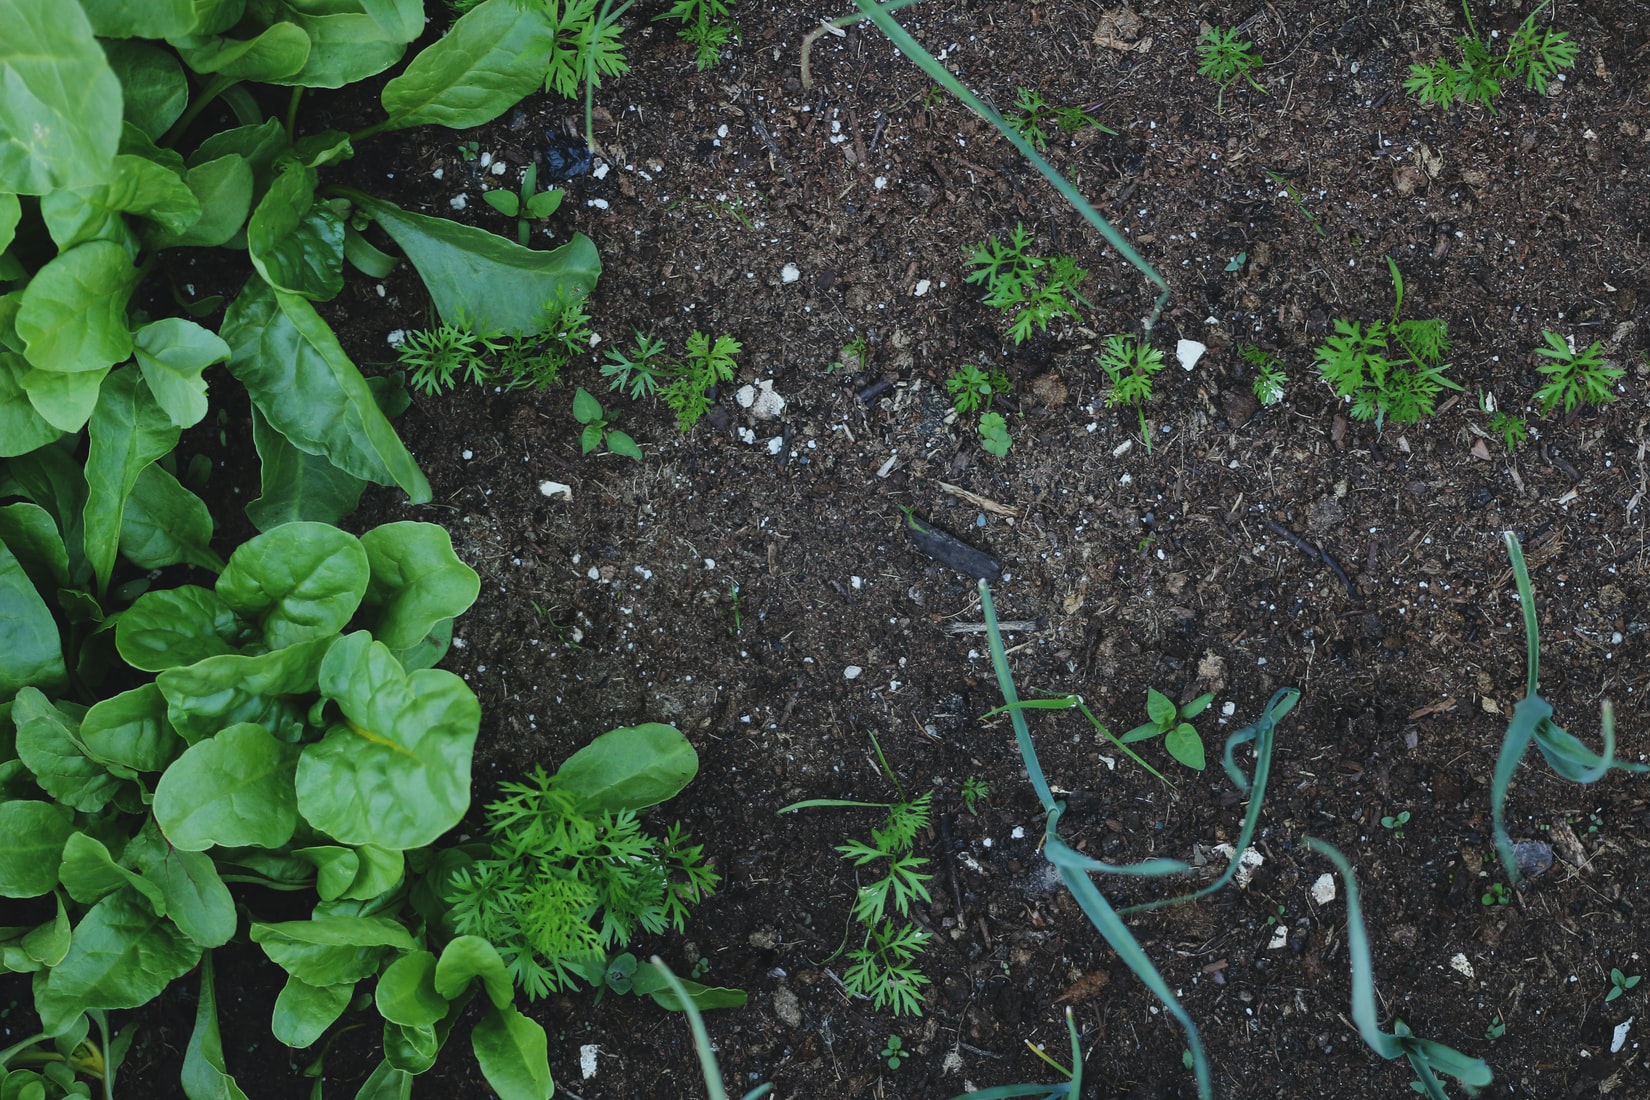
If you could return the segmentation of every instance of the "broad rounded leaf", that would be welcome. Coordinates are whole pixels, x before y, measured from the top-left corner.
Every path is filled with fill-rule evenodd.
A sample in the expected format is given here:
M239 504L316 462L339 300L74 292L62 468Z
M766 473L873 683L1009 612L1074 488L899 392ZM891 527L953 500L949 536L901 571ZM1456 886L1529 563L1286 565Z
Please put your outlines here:
M49 892L58 883L58 870L65 842L74 830L71 815L67 809L49 801L0 801L0 896L15 898L35 897Z
M148 1003L200 960L201 950L132 890L121 890L102 899L75 926L68 955L36 987L36 1006L47 1034L61 1034L72 1026L81 1013L91 1009L135 1008Z
M392 128L421 125L441 125L456 129L475 127L495 119L542 85L554 43L554 32L541 9L509 0L485 0L458 19L441 39L418 54L401 73L386 84L380 97Z
M209 36L182 37L175 43L185 63L197 73L218 73L228 78L245 81L268 82L292 75L302 69L309 56L311 45L309 35L294 23L282 20L271 24L252 38L243 40Z
M275 1038L289 1047L300 1049L309 1047L340 1017L349 1004L354 988L353 982L322 986L313 986L289 975L286 983L276 1000L271 1028Z
M424 1073L433 1065L441 1045L436 1029L428 1025L409 1026L386 1021L383 1030L383 1047L387 1061L397 1068L412 1074Z
M374 637L393 650L406 650L419 643L441 622L457 616L470 607L479 593L479 576L453 552L451 537L445 529L435 524L406 521L382 525L363 534L360 540L367 553L371 578L362 604L365 625Z
M342 287L343 246L345 231L344 221L331 206L314 202L315 169L292 165L279 174L254 211L246 229L250 257L257 270L272 287L322 302L336 296Z
M168 917L194 942L205 948L221 946L233 938L238 922L234 900L210 857L202 853L185 851L166 843L153 826L146 823L145 831L128 846L123 858L136 861L141 873L160 888ZM143 843L151 835L153 843Z
M130 0L78 0L99 37L114 39L140 38L153 39L169 38L188 34L195 30L198 20L196 8L208 6L189 0L145 0L141 3L134 3ZM132 91L128 85L128 97Z
M165 913L164 898L159 887L114 861L107 847L101 841L77 831L69 837L64 847L60 876L64 888L71 898L84 904L94 902L118 890L129 888L136 891L159 913Z
M509 973L495 947L487 940L474 936L460 936L445 944L437 964L433 984L438 995L450 1001L458 1000L474 978L481 978L489 999L495 1007L512 1004L513 986Z
M415 950L417 946L408 931L394 920L377 917L336 916L268 924L253 923L249 938L261 945L267 956L300 981L319 987L357 982L377 973L385 954Z
M303 68L287 76L267 79L269 83L324 88L340 88L379 73L392 66L404 55L408 38L401 37L403 30L400 26L383 27L370 16L356 12L322 15L307 15L293 10L289 16L305 33L311 44Z
M191 564L216 572L221 571L226 564L210 547L214 529L211 516L204 502L157 463L144 468L134 484L122 513L119 543L121 553L133 564L143 569L157 569L179 564Z
M22 377L22 385L33 408L45 422L63 432L78 432L85 427L97 404L102 382L112 368L104 367L93 371L68 373L41 369L30 370Z
M359 540L346 532L322 523L300 522L279 526L242 544L233 552L215 588L226 604L240 616L259 627L266 644L275 649L334 634L351 619L368 586L368 558Z
M56 707L35 687L25 687L19 691L12 705L11 719L16 728L16 754L34 775L39 786L59 802L79 811L94 813L103 808L120 788L121 781L83 753L77 743L78 723Z
M153 672L194 664L207 658L235 652L243 642L244 629L229 606L213 591L190 584L170 589L153 590L140 596L116 623L116 648L123 660L137 669Z
M449 1001L436 990L435 979L437 964L436 956L427 951L414 951L402 956L384 970L378 981L375 992L375 1001L381 1015L390 1022L412 1026L427 1026L435 1023L445 1016L449 1008Z
M153 810L156 821L172 845L187 851L203 851L213 846L277 848L289 841L296 826L296 806L293 786L294 750L254 723L240 723L189 747L161 778L154 795Z
M315 693L320 662L337 636L331 635L258 655L229 654L211 657L188 666L164 670L155 679L168 703L168 716L177 732L190 744L211 736L240 721L257 723L283 741L296 742L309 731L307 708Z
M22 355L0 348L0 458L10 458L33 451L56 439L66 430L57 427L37 410L24 386L25 377L34 373Z
M501 1100L548 1100L554 1090L548 1063L546 1035L541 1025L523 1015L512 1005L489 1009L471 1032L472 1047L485 1079Z
M59 188L92 185L107 179L121 129L121 87L79 4L58 4L27 0L0 0L0 89L0 191L38 196Z
M698 754L684 736L672 726L658 723L615 729L599 736L571 757L556 771L555 784L575 798L587 811L608 812L645 809L674 797L694 778L698 769Z
M172 728L166 716L166 703L157 685L152 682L99 701L83 716L79 734L88 751L106 765L117 765L135 772L162 772L185 749L185 744Z
M64 685L67 675L57 623L23 566L4 543L0 543L0 702L10 699L22 688L34 685L56 690Z
M175 169L140 155L122 154L115 158L116 175L110 182L88 188L57 191L42 198L40 209L51 235L61 251L87 241L104 241L135 250L137 241L124 215L142 216L171 232L182 232L202 215L199 203L181 175L181 162Z
M57 256L38 271L23 292L16 320L17 335L25 342L24 354L32 365L43 370L69 373L99 371L129 358L133 347L126 317L126 305L139 276L125 248L108 241L96 240L77 245Z
M227 243L244 225L250 212L254 191L254 171L247 158L237 153L229 153L186 168L183 179L201 209L199 219L177 234L151 230L143 239L154 249L178 246L213 247Z
M154 399L178 428L192 427L205 417L207 409L207 386L201 375L208 366L226 361L231 349L218 335L193 322L180 318L167 318L144 326L135 332L133 338L135 358Z
M108 41L104 46L109 63L122 87L125 119L157 142L178 118L187 105L189 88L183 69L175 54L146 42L128 41ZM117 6L130 11L161 7L151 0L143 4L122 3ZM160 39L185 30L160 34L144 34L136 37ZM104 34L106 38L118 37Z
M45 593L70 584L69 564L66 546L49 511L32 502L23 501L0 507L0 542L14 554L38 591Z
M469 803L470 762L479 725L479 702L459 677L440 670L423 670L407 675L388 649L361 630L335 642L321 666L321 693L337 701L346 718L320 741L303 747L297 774L299 811L313 827L341 842L404 849L426 846L459 822Z
M246 506L247 516L260 531L267 531L286 523L303 520L335 524L356 509L366 482L334 465L325 457L300 450L273 428L257 406L251 407L254 446L260 458L261 494Z

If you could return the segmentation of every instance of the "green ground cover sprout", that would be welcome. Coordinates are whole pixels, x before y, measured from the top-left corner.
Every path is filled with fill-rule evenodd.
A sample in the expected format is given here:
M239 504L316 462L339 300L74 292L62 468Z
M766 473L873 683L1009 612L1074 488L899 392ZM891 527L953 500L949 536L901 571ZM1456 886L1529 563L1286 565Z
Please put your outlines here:
M890 1070L897 1070L907 1055L903 1048L903 1040L897 1035L890 1035L886 1041L880 1055L884 1059Z
M1638 985L1642 979L1641 975L1626 976L1619 968L1612 968L1610 972L1611 988L1605 997L1606 1003L1615 1000Z
M1492 1042L1505 1036L1507 1027L1501 1015L1497 1012L1486 1027L1485 1032L1485 1038Z
M610 389L626 393L634 401L658 392L662 376L668 373L670 365L663 357L667 346L663 340L634 329L634 343L631 350L625 352L615 348L606 351L607 362L601 365L601 375L610 380Z
M1537 363L1536 370L1548 380L1536 391L1535 399L1543 417L1560 407L1567 415L1579 405L1602 405L1616 400L1613 386L1625 375L1625 369L1608 364L1603 357L1602 344L1596 340L1578 354L1570 341L1556 333L1543 330L1546 347L1536 349L1534 354L1547 361Z
M1142 407L1152 396L1153 376L1162 370L1165 364L1162 352L1129 334L1115 334L1108 337L1096 361L1111 382L1105 400L1107 406L1129 405L1137 410L1142 440L1149 454L1152 450L1151 435Z
M1524 697L1516 703L1497 758L1490 791L1495 845L1508 881L1516 885L1520 878L1505 820L1505 803L1512 778L1532 742L1557 775L1570 782L1589 784L1603 778L1612 768L1635 773L1650 772L1650 765L1614 760L1614 712L1609 700L1601 703L1602 753L1595 753L1552 720L1553 706L1539 695L1539 627L1533 591L1521 545L1514 531L1503 533L1523 613L1526 641L1526 684Z
M1239 38L1240 31L1236 28L1226 29L1211 26L1204 33L1197 46L1200 61L1198 73L1218 83L1217 110L1222 103L1224 92L1235 81L1242 79L1264 95L1266 91L1255 79L1253 74L1264 64L1261 55L1252 49L1253 43Z
M1396 263L1388 256L1387 261L1396 299L1390 320L1361 323L1335 319L1336 334L1317 348L1315 364L1334 393L1350 402L1349 414L1355 419L1376 421L1377 431L1388 421L1400 426L1416 423L1433 413L1438 395L1446 388L1458 390L1462 387L1445 376L1450 366L1444 359L1450 345L1444 320L1399 320L1405 287Z
M575 389L572 408L575 421L582 425L580 440L582 454L588 454L604 444L610 453L641 460L643 456L639 447L630 435L611 426L618 414L604 412L599 400L582 387Z
M1062 316L1080 320L1074 301L1093 308L1077 289L1088 274L1070 255L1041 256L1031 251L1035 241L1020 223L1005 242L993 234L971 250L967 262L975 269L964 278L970 284L985 284L984 303L1011 316L1009 334L1016 344L1022 343L1036 331L1045 333L1050 323Z
M1404 839L1404 829L1411 817L1411 811L1404 810L1395 815L1385 815L1380 820L1381 826L1392 832L1394 838L1398 840Z
M513 335L460 318L453 321L439 320L434 328L408 331L396 349L398 363L409 372L409 384L420 394L437 397L461 383L498 386L507 389L543 389L557 382L572 357L587 350L591 340L590 318L584 309L586 294L576 289L560 288L544 305L539 330L531 335Z
M1513 897L1511 892L1505 884L1498 882L1491 882L1481 896L1481 905L1487 908L1509 905Z
M1075 134L1087 126L1105 133L1115 135L1115 131L1106 126L1080 106L1055 106L1048 103L1039 92L1022 86L1018 88L1013 110L1003 117L1039 152L1046 152L1048 139L1052 130Z
M730 41L737 41L739 36L738 28L731 16L730 3L725 0L675 0L670 10L654 19L674 19L682 25L677 35L694 46L696 68L702 72L718 63L722 51Z
M691 430L709 409L711 403L708 392L714 385L733 380L736 365L735 358L742 350L742 344L729 335L719 335L713 340L702 332L696 331L687 339L686 356L673 370L671 380L659 390L660 396L676 416L679 429L684 432Z
M1358 887L1351 865L1335 847L1310 836L1303 841L1308 848L1330 860L1342 876L1347 904L1347 941L1351 970L1351 1004L1353 1020L1362 1039L1377 1055L1390 1061L1404 1056L1420 1079L1411 1086L1434 1100L1449 1100L1438 1075L1455 1077L1470 1091L1490 1084L1494 1076L1484 1060L1471 1058L1440 1042L1418 1038L1398 1019L1391 1034L1380 1030L1369 939L1362 913Z
M998 367L988 371L971 364L957 368L946 380L945 386L960 417L979 413L978 430L982 445L987 451L1000 457L1006 455L1012 444L1005 419L1001 414L991 411L991 404L996 396L1009 391L1010 385L1006 372Z
M1240 357L1255 370L1252 391L1255 398L1263 406L1270 406L1280 403L1283 397L1287 376L1278 357L1252 344L1246 344L1241 348Z
M1171 699L1154 688L1149 688L1146 705L1149 721L1123 734L1120 742L1127 744L1162 736L1166 750L1180 763L1195 770L1202 770L1206 765L1203 741L1189 720L1202 713L1213 700L1213 693L1207 693L1183 705L1177 706Z
M1487 41L1478 36L1467 0L1462 5L1468 32L1455 40L1462 59L1454 66L1440 56L1425 64L1413 64L1403 86L1426 106L1448 107L1457 102L1476 104L1495 113L1494 102L1502 94L1504 81L1520 79L1535 92L1545 95L1549 84L1562 70L1572 68L1580 50L1567 33L1537 26L1537 19L1549 5L1546 1L1531 11L1511 36L1505 54L1497 56Z
M519 193L498 189L486 191L482 197L487 204L505 216L517 219L518 242L523 248L529 245L532 221L548 218L559 208L564 194L560 189L536 190L537 162L528 164L523 175Z
M985 801L989 796L989 787L985 781L970 775L963 783L961 789L961 796L965 809L969 814L977 816L977 808L979 803Z

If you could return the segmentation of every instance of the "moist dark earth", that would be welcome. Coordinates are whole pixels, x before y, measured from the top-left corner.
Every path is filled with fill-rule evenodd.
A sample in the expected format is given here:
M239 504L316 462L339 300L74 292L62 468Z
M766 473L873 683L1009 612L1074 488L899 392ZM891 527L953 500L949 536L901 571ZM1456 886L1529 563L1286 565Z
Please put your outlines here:
M1650 304L1650 9L1629 0L1556 4L1548 14L1580 44L1577 66L1544 97L1512 84L1495 108L1425 109L1399 87L1411 63L1453 53L1463 13L1445 0L1105 5L924 1L899 18L971 87L1006 109L1022 85L1107 124L1055 139L1048 156L1169 281L1174 295L1150 338L1171 360L1146 407L1149 454L1134 409L1108 407L1095 355L1107 334L1139 331L1155 294L989 126L940 93L870 25L820 39L803 87L799 44L829 11L788 4L739 7L740 42L707 72L646 3L625 18L632 71L598 91L595 138L606 173L575 179L537 247L588 233L605 266L588 308L602 343L549 390L420 396L398 425L436 489L431 506L370 494L353 525L416 517L443 523L484 584L447 661L482 698L472 830L499 783L557 763L602 730L652 720L676 724L701 754L699 779L655 816L685 822L724 878L683 934L633 945L750 996L706 1021L734 1095L767 1080L778 1098L941 1098L992 1085L1057 1080L1026 1042L1064 1056L1067 1006L1083 1036L1085 1097L1192 1097L1181 1032L1090 927L1036 850L1043 819L1022 767L989 664L974 581L928 558L903 534L901 505L998 557L1005 573L994 588L1022 695L1078 693L1115 732L1144 722L1146 690L1216 699L1198 722L1211 758L1200 774L1143 745L1163 785L1067 711L1032 716L1043 767L1070 802L1063 833L1084 852L1117 863L1162 856L1221 866L1246 804L1217 766L1221 743L1287 684L1304 693L1281 727L1254 879L1194 904L1131 917L1132 929L1202 1029L1219 1097L1407 1096L1408 1067L1373 1056L1351 1029L1345 891L1319 905L1310 888L1330 867L1301 841L1327 839L1354 862L1369 920L1382 1018L1489 1060L1495 1097L1646 1096L1646 985L1606 1004L1610 970L1649 970L1650 809L1642 776L1569 785L1532 754L1511 790L1512 834L1554 843L1553 867L1491 905L1490 773L1524 674L1522 621L1500 534L1515 529L1529 550L1543 634L1542 690L1567 728L1597 745L1601 700L1613 700L1624 758L1649 754L1650 584L1645 536ZM804 797L890 801L872 735L907 792L934 791L936 822L917 844L933 872L923 1016L896 1018L842 991L854 871L833 849L878 824L874 810L775 811ZM362 143L351 181L406 206L514 234L479 198L582 123L579 106L541 95L481 132L423 130ZM558 1093L588 1099L705 1095L683 1018L639 999L569 992L526 1007L548 1030ZM1405 316L1447 320L1457 393L1408 428L1353 421L1310 364L1334 320L1390 317L1389 256L1405 276ZM1018 346L966 276L965 252L1019 224L1090 271L1083 313ZM739 374L705 422L684 436L662 404L607 394L598 356L640 329L680 347L695 329L740 340ZM287 1052L267 1035L279 973L253 953L219 952L228 1066L251 1097L307 1096L312 1052ZM391 333L430 323L417 280L403 270L347 289L330 319L368 372L392 369ZM1543 330L1594 342L1625 372L1611 404L1542 416L1532 409ZM121 1094L173 1096L194 996L183 981L147 1016ZM1012 451L997 459L951 411L943 380L964 363L1005 369ZM1240 26L1266 59L1256 88L1199 77L1195 45L1204 25ZM580 452L571 387L596 391L647 452L643 461ZM349 1095L376 1060L376 1025L349 1031L327 1052L327 1095ZM460 1028L418 1095L486 1095ZM1242 345L1273 351L1289 373L1283 402L1258 406ZM257 491L231 407L223 491L226 510ZM1530 418L1530 440L1510 454L1483 410L1484 397ZM1531 5L1479 0L1474 21L1503 44ZM360 124L372 101L309 100L313 126ZM734 392L767 380L785 402L777 418L756 420ZM1175 888L1101 878L1118 906ZM1173 361L1181 339L1209 348L1189 372ZM459 149L468 139L508 168L498 176ZM972 815L960 798L969 777L990 787ZM896 1070L879 1054L893 1035L908 1055Z

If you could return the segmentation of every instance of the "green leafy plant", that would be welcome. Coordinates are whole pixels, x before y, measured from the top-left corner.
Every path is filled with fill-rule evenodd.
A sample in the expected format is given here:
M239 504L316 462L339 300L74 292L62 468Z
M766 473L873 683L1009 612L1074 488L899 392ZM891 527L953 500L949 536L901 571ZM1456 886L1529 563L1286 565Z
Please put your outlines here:
M1481 896L1481 905L1487 908L1503 906L1510 904L1512 897L1511 891L1504 883L1492 881Z
M1204 747L1201 737L1189 721L1201 714L1213 700L1213 693L1207 693L1179 707L1167 696L1153 688L1148 690L1146 705L1149 721L1125 733L1121 738L1122 743L1127 744L1162 736L1166 750L1180 763L1195 770L1202 770L1206 765Z
M575 389L572 408L575 420L583 426L580 439L582 453L588 454L600 446L605 446L610 453L641 460L643 456L639 447L630 435L611 426L617 415L605 413L598 399L581 387Z
M677 35L694 46L696 69L703 71L717 64L723 50L730 41L737 41L739 37L738 27L731 17L731 4L725 0L675 0L670 10L654 19L674 19L682 25Z
M962 415L988 411L996 395L1008 392L1011 387L1005 370L994 368L988 371L971 364L956 368L946 379L945 386L958 413Z
M897 1070L906 1056L901 1037L891 1034L886 1041L880 1055L884 1059L890 1070Z
M965 282L986 286L985 304L1011 315L1009 335L1019 345L1032 335L1033 329L1044 333L1051 322L1062 316L1080 319L1074 301L1094 308L1077 290L1088 274L1069 256L1042 257L1030 251L1035 241L1020 223L1006 241L992 235L971 250L967 261L975 270L965 277Z
M827 366L827 373L833 373L840 370L845 370L858 372L866 369L869 363L869 344L865 336L861 335L853 338L843 345L839 353L840 358Z
M505 216L517 219L518 242L523 248L529 245L532 221L548 218L559 208L564 194L560 189L536 190L536 163L529 163L523 175L519 194L501 189L485 191L482 197L491 207Z
M1111 135L1116 133L1079 106L1052 106L1038 92L1022 86L1018 88L1013 111L1004 116L1006 121L1040 152L1046 152L1048 138L1052 129L1074 134L1087 126Z
M1615 1000L1638 985L1642 979L1641 975L1626 976L1619 968L1612 968L1610 972L1611 987L1605 997L1605 1003Z
M1507 1027L1501 1015L1497 1012L1485 1028L1485 1039L1493 1042L1505 1036Z
M1379 820L1382 827L1391 831L1395 839L1404 840L1404 827L1410 819L1411 815L1410 811L1405 810L1395 815L1385 815Z
M1283 397L1287 376L1278 357L1252 344L1245 344L1240 353L1243 360L1255 369L1255 376L1251 386L1254 397L1263 406L1270 406L1280 403Z
M983 780L975 776L969 776L964 781L961 788L961 797L966 811L972 815L977 815L977 808L979 803L988 799L990 791L988 784Z
M1394 288L1395 302L1391 320L1365 324L1336 319L1336 334L1317 348L1315 364L1335 395L1350 402L1350 415L1357 420L1375 420L1378 431L1387 419L1399 426L1415 423L1433 413L1438 395L1446 388L1458 390L1462 388L1444 374L1450 369L1444 358L1450 345L1444 320L1399 320L1405 288L1396 262L1386 258Z
M1096 361L1111 383L1105 399L1107 407L1126 405L1136 408L1142 439L1149 454L1152 450L1151 435L1144 416L1143 406L1152 396L1153 376L1162 370L1165 364L1162 352L1128 334L1115 334L1108 337Z
M1550 82L1562 70L1572 68L1580 50L1567 33L1537 26L1537 19L1548 5L1546 1L1530 12L1510 38L1506 53L1499 57L1477 33L1467 0L1462 5L1468 32L1455 40L1462 59L1454 66L1440 56L1424 64L1413 64L1403 86L1426 106L1448 107L1458 102L1476 104L1494 112L1494 101L1502 94L1503 81L1522 79L1528 88L1545 95Z
M711 402L708 392L713 386L733 380L736 365L735 358L742 350L742 344L729 335L719 335L714 339L696 330L687 340L685 359L672 369L670 382L659 390L660 395L676 416L679 429L684 432L691 430L709 409Z
M1393 1033L1380 1031L1369 940L1361 908L1358 886L1350 864L1338 850L1323 841L1308 837L1304 844L1332 862L1343 878L1347 910L1347 942L1350 959L1352 1018L1362 1039L1378 1056L1391 1061L1403 1056L1420 1079L1411 1086L1434 1100L1448 1100L1439 1074L1454 1077L1470 1090L1489 1085L1494 1077L1484 1060L1471 1058L1440 1042L1417 1038L1401 1020L1395 1021Z
M486 329L460 317L456 322L439 321L434 329L408 331L396 350L399 364L409 371L412 389L429 396L439 396L461 382L477 385L496 385L507 389L544 388L557 382L571 357L588 349L591 333L588 314L584 312L585 294L575 288L560 287L544 306L539 331L530 335L510 335L494 329Z
M461 382L477 385L485 385L494 370L487 359L502 350L502 333L477 331L473 325L438 322L434 329L408 331L396 349L398 364L409 372L409 383L414 390L427 396L439 396Z
M1516 884L1520 877L1505 820L1505 803L1513 776L1532 743L1561 779L1588 785L1603 778L1612 768L1633 773L1650 772L1650 765L1614 760L1614 712L1609 700L1601 703L1602 753L1595 753L1552 720L1553 706L1539 695L1539 627L1533 591L1520 542L1513 531L1503 533L1523 613L1526 641L1526 695L1515 704L1492 776L1490 795L1496 849L1509 882Z
M97 1094L105 1100L113 1100L118 1072L137 1033L137 1023L129 1023L111 1038L106 1012L91 1009L85 1016L99 1031L95 1040L88 1030L77 1037L67 1036L54 1043L51 1049L39 1049L53 1037L41 1033L28 1037L0 1050L0 1083L14 1096L42 1100L46 1098L91 1096L81 1077L96 1083Z
M512 0L518 7L539 17L539 33L547 37L547 42L534 44L543 57L541 76L543 88L569 99L577 97L581 85L599 89L602 76L615 77L627 73L629 68L620 39L621 31L618 20L630 6L629 1L614 8L604 1L598 9L598 0Z
M1528 438L1528 430L1527 423L1523 417L1508 413L1498 409L1491 414L1488 426L1488 430L1501 436L1509 454L1514 453L1518 447L1524 444Z
M728 587L731 610L732 624L728 633L733 634L738 632L742 625L743 611L743 602L741 593L737 583L730 579Z
M1200 61L1198 73L1218 83L1217 107L1222 103L1225 89L1241 78L1264 95L1266 91L1255 79L1253 74L1264 64L1261 55L1252 49L1252 42L1240 38L1238 28L1226 29L1211 26L1204 33L1197 46Z
M458 848L458 859L448 861L442 896L449 907L445 920L455 935L480 937L495 946L513 983L533 1000L584 982L617 991L649 995L669 1009L680 1005L653 972L620 951L638 934L684 930L691 907L713 892L720 879L679 824L671 824L661 837L645 832L638 814L675 796L697 773L697 753L676 729L657 723L608 731L568 759L552 776L538 768L527 781L502 783L503 797L487 806L487 841ZM701 1009L743 1004L743 993L689 984L690 995Z
M663 358L667 346L663 340L644 334L639 330L634 330L634 345L628 353L611 348L606 354L607 362L600 367L602 376L610 380L610 389L627 393L633 401L658 392L661 377L670 366Z
M1602 405L1616 400L1613 386L1625 375L1625 369L1611 365L1604 360L1601 343L1596 341L1580 352L1575 351L1570 341L1555 333L1543 330L1547 347L1535 349L1534 354L1546 360L1537 364L1536 370L1548 379L1536 392L1535 399L1544 417L1560 406L1567 415L1579 405Z

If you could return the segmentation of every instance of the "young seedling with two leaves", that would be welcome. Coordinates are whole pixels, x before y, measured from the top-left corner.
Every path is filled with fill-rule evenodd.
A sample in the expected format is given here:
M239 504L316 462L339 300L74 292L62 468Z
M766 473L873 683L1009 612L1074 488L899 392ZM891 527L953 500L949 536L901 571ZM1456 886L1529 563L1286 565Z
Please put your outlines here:
M505 216L517 219L518 243L525 248L529 245L532 221L548 218L560 207L564 192L559 189L536 191L537 164L529 164L524 172L519 194L501 189L487 191L481 197L493 208Z
M642 460L643 454L633 438L626 433L611 426L617 415L605 413L598 399L580 386L575 393L573 403L573 413L576 421L582 425L581 444L582 453L589 454L599 446L605 445L610 453Z
M1146 705L1149 721L1121 735L1121 743L1128 744L1163 736L1165 749L1180 763L1195 770L1203 770L1206 765L1205 751L1201 737L1189 721L1203 712L1213 700L1213 693L1207 693L1182 706L1177 706L1169 697L1151 687L1148 692Z

